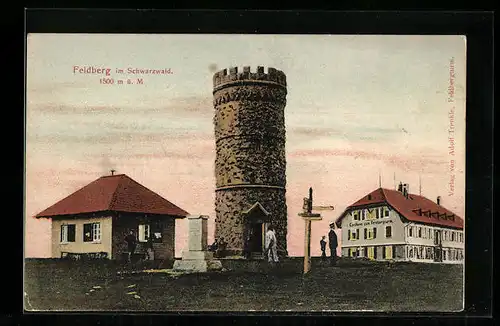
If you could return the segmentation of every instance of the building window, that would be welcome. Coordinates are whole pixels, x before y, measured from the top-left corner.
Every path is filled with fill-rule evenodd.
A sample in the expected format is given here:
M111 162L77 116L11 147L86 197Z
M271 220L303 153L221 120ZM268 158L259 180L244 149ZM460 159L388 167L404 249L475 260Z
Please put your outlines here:
M408 235L409 237L413 237L413 231L412 233L413 229L410 225L410 227L408 227Z
M162 242L163 226L161 222L155 222L151 227L151 231L150 231L153 242L157 243L161 243Z
M376 218L379 219L380 217L380 209L378 208L376 208Z
M360 233L360 229L355 229L357 230L348 230L348 239L351 240L359 240Z
M422 238L422 228L420 227L418 227L418 238Z
M392 237L392 227L390 226L386 226L385 230L385 234L386 238L388 238Z
M368 247L367 250L368 248L367 253L367 257L370 259L375 259L375 252L374 247Z
M360 233L359 229L355 230L349 230L348 237L349 240L355 240L359 239L359 233Z
M385 246L384 255L384 259L393 259L393 247L391 246Z
M432 259L432 248L428 247L426 247L425 252L426 250L426 255L425 255L426 257L424 258L431 259Z
M364 228L364 239L365 239L369 238L367 236L367 230L368 229Z
M61 233L60 242L63 243L71 242L75 242L75 233L76 227L75 229L75 224L63 224L65 225L61 225Z
M362 220L365 220L366 218L366 209L364 209L360 212L362 212Z
M367 237L364 239L375 239L376 237L376 228L374 227L375 228L365 229L365 234L367 234Z
M99 222L95 223L84 224L83 235L84 242L97 242L101 240L101 226Z
M356 257L357 252L356 248L349 248L349 257Z
M423 247L420 246L416 248L416 255L418 259L422 259L426 257L424 257L424 252Z
M359 211L354 211L353 214L353 219L355 220L359 220Z
M386 207L384 207L384 215L385 217L389 217L389 209Z
M138 236L139 242L146 242L149 240L150 236L150 225L148 224L140 224L138 228Z
M453 230L451 233L451 241L455 241L455 233Z
M414 249L413 251L413 246L410 246L408 250L408 256L409 258L413 258L413 254L415 253L413 253Z

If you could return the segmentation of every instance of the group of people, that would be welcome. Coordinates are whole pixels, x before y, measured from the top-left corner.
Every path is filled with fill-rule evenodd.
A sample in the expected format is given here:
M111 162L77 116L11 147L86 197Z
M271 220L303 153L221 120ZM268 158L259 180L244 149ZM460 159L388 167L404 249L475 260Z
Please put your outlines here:
M331 222L330 226L330 230L328 234L328 242L330 253L330 265L334 266L335 264L336 266L337 257L337 253L338 241L337 236L335 230L335 224ZM327 257L326 252L326 247L327 243L325 239L327 237L322 235L322 239L320 241L322 256L321 256L323 261L326 261Z
M275 230L274 226L270 225L265 234L265 244L264 253L269 263L278 263L279 259L277 249L278 248ZM330 264L336 266L338 241L335 230L334 223L331 223L328 235L328 244L330 252ZM130 263L137 247L137 238L132 229L124 239L127 244L128 254L128 260ZM213 244L208 247L208 250L214 252L214 256L219 257L224 257L225 255L227 244L224 240L224 238L220 238L220 240L216 239ZM321 256L323 261L327 260L326 249L327 243L326 236L322 236L320 243L322 255ZM146 247L146 257L153 260L153 243L151 238L149 238ZM244 255L246 258L250 258L251 252L249 245L251 236L247 234L244 250Z
M127 262L131 262L137 248L137 237L132 229L128 232L130 233L125 236L125 241L127 245ZM146 259L152 260L154 259L153 242L151 237L149 237L145 247L146 251L145 256Z
M265 235L265 244L264 253L270 263L278 263L279 259L277 251L277 241L274 226L269 226ZM220 240L216 238L213 244L208 247L208 251L214 252L214 256L220 258L226 256L226 250L227 244L224 240L224 238L220 238ZM244 246L243 250L243 254L247 259L251 258L251 236L249 233L245 238Z

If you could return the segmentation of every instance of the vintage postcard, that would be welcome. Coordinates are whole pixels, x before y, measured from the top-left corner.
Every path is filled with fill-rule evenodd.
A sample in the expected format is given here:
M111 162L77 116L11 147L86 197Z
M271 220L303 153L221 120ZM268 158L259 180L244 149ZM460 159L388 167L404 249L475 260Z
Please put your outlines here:
M298 35L178 34L35 34L27 34L26 102L25 227L24 304L26 311L298 311L455 312L464 309L465 138L466 38L458 35Z

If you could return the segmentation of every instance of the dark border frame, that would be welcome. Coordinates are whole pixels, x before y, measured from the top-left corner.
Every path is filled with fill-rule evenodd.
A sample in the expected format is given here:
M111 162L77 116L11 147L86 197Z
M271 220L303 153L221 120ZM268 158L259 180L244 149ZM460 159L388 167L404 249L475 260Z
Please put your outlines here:
M493 280L492 275L493 160L493 12L365 12L301 11L265 11L179 10L175 11L141 10L30 9L25 12L25 29L23 45L26 41L26 33L225 33L298 34L448 34L467 35L467 84L466 115L467 123L466 146L467 150L466 167L466 270L466 295L465 312L456 314L443 314L440 320L445 323L474 325L482 319L492 316L492 298ZM165 317L146 313L121 315L112 312L108 314L83 315L76 313L60 315L42 314L29 314L19 317L17 321L38 323L58 321L62 324L87 324L99 320L118 324L143 322L151 325L157 322L166 323ZM331 315L312 314L291 317L287 314L277 314L280 318L257 314L261 319L246 318L245 322L267 321L286 324L332 322ZM370 317L373 324L402 323L410 322L415 325L436 322L435 314L421 314L419 319L408 319L415 314L365 314L360 316ZM10 300L12 312L22 312L22 290L15 293L16 300ZM180 322L204 322L198 314L183 314L185 319ZM354 314L344 313L335 313L335 322L350 321ZM249 316L242 313L221 313L214 316L229 315L230 323L238 315ZM21 145L22 169L21 181L24 180L24 140ZM24 139L24 115L21 114L20 128ZM173 323L180 317L175 315L168 316L168 322ZM22 259L23 236L18 243ZM22 229L23 222L21 217L18 221Z

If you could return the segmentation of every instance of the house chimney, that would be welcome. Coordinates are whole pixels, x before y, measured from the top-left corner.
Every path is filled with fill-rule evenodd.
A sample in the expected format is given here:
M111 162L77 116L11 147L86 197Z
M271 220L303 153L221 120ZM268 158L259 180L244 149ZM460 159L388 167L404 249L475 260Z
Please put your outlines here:
M408 198L409 193L409 189L408 184L404 183L406 184L403 184L403 194L405 198Z
M112 169L111 172L112 177L116 171L117 170Z
M436 200L438 206L439 204L440 206L441 200L441 196L437 196L437 202Z

